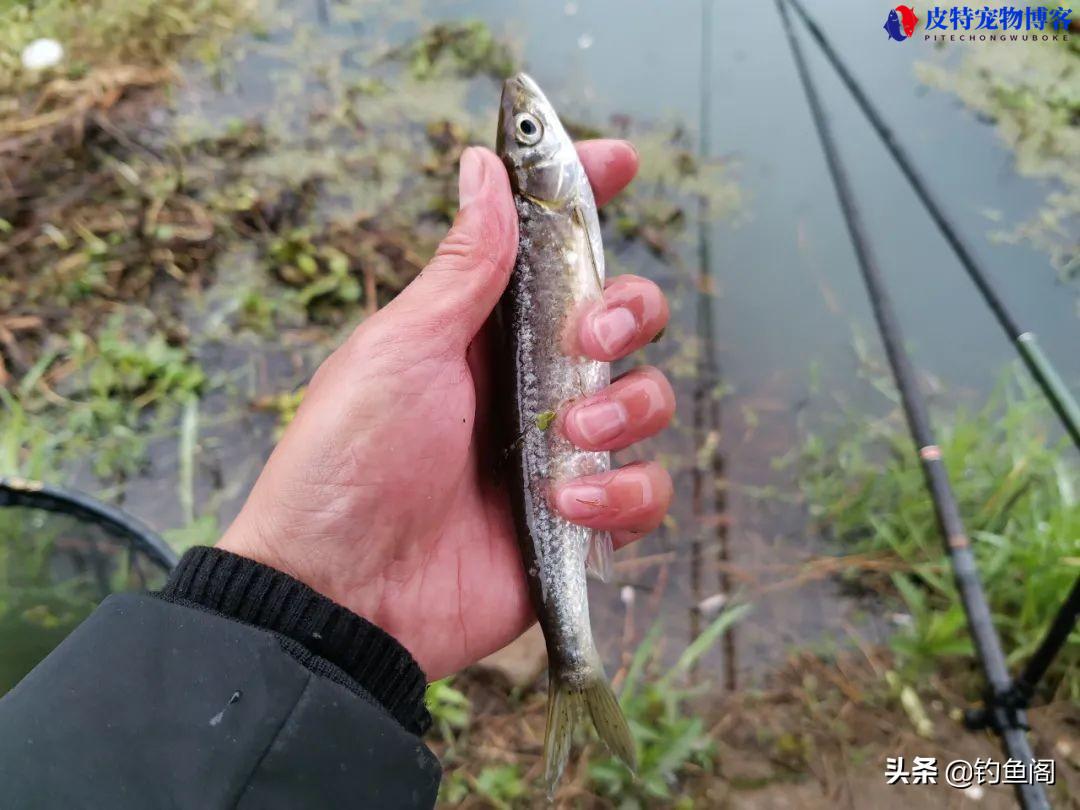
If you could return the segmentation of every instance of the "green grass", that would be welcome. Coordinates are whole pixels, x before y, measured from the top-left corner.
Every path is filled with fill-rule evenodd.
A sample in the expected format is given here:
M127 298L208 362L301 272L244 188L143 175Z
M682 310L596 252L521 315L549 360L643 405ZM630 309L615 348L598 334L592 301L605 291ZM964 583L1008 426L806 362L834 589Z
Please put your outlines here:
M184 403L199 395L207 380L203 371L183 348L172 345L158 332L142 337L131 333L120 318L113 318L95 341L82 333L73 334L69 340L71 360L76 366L67 406L54 406L50 417L63 424L70 437L64 449L66 453L90 452L94 460L94 470L101 478L133 472L143 463L149 438L172 424Z
M1028 658L1080 571L1080 506L1075 448L1047 433L1053 422L1039 392L1012 377L1003 382L981 411L962 410L937 422L940 443L997 627L1014 671ZM896 411L887 419L852 418L828 437L812 434L803 447L803 487L813 517L845 552L885 552L903 563L902 570L885 579L856 572L851 576L862 585L884 590L888 600L900 603L911 618L910 626L897 634L892 642L906 676L912 678L945 669L973 676L974 653L917 456L905 426ZM1073 701L1080 699L1080 634L1075 632L1048 674L1046 695ZM969 677L972 690L978 680Z
M28 414L18 399L0 386L0 476L15 476L40 480L53 471L52 462L58 451L56 439L45 425Z
M38 477L61 470L66 462L92 458L94 472L103 480L135 472L143 463L149 440L169 430L184 407L198 397L207 383L206 375L185 348L171 345L161 332L144 332L140 325L114 317L96 338L76 331L44 354L11 391L0 389L0 472ZM66 368L58 393L45 385L46 372L55 367Z
M704 681L686 686L686 676L701 657L711 650L729 628L748 612L749 605L738 605L726 609L683 651L673 666L664 669L659 658L659 642L665 629L660 621L653 626L635 652L620 692L620 703L638 745L638 770L633 775L615 758L600 759L590 764L589 772L592 785L599 794L617 801L620 809L651 807L659 800L671 802L693 802L693 797L682 793L682 780L689 775L713 774L716 763L716 748L702 715L694 710L694 700L707 693L712 685Z
M465 768L455 768L447 773L440 786L439 799L442 804L457 805L470 796L479 796L497 808L509 808L530 791L518 764L492 764L479 769L475 775ZM452 762L461 744L467 744L474 713L469 696L454 686L455 677L448 678L428 684L425 701L433 721L433 733L439 736L447 748L446 761Z
M453 745L458 733L468 728L471 715L471 705L467 696L453 686L453 676L428 684L425 696L425 701L432 718L435 729L447 745Z

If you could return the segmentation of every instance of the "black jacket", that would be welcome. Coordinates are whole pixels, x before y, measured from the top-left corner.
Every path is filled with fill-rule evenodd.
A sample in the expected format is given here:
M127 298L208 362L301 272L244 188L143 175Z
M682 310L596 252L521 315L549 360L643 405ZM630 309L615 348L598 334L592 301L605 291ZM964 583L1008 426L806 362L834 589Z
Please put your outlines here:
M425 677L408 652L385 632L278 571L221 551L201 547L187 553L161 593L112 596L0 702L0 808L333 808L431 807L434 803L441 772L438 762L420 738L431 722L423 704Z

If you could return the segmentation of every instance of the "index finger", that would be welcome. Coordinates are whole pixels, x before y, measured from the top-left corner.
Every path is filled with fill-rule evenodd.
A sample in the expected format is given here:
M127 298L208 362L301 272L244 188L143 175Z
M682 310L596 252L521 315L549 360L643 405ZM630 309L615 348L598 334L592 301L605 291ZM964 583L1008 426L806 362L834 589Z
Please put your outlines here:
M597 205L604 205L629 184L636 174L639 162L638 153L628 141L612 139L585 140L576 144L579 156L591 184Z

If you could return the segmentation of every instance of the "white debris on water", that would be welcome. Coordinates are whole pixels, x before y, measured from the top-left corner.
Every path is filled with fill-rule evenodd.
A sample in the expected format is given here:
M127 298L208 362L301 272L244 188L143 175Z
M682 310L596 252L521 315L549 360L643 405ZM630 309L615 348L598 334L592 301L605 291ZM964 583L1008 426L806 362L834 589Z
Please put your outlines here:
M46 38L40 38L27 45L21 53L21 62L23 67L28 70L41 70L53 67L61 62L64 56L63 46L57 40Z
M980 801L985 794L984 788L978 785L972 785L963 789L963 792L968 799L972 801Z
M577 41L578 47L583 50L589 49L594 44L594 39L592 35L588 34L581 34Z
M573 16L577 14L578 10L578 4L575 2L567 2L564 7L564 12L566 16Z

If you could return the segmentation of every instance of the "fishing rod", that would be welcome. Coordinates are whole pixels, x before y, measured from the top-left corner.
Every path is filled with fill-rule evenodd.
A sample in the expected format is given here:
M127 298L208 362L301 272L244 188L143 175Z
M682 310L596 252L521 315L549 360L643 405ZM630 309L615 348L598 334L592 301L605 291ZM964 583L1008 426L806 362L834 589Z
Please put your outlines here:
M861 86L854 77L814 19L808 13L800 0L787 0L798 14L812 37L828 60L864 115L878 135L983 298L1051 404L1076 447L1080 450L1080 407L1059 373L1039 344L1034 332L1021 327L992 282L974 257L974 251L938 201L912 159Z
M108 529L113 533L126 538L137 548L166 570L171 570L176 564L178 557L165 541L144 523L121 509L106 504L84 493L69 489L16 477L0 477L0 507L26 507L66 514Z
M1080 450L1080 407L1060 374L1040 346L1033 331L1021 327L992 282L976 260L974 251L938 201L921 172L815 20L808 13L801 0L788 0L903 174L974 284L1048 400L1075 446ZM1010 700L1014 705L1025 708L1029 705L1037 684L1076 626L1080 612L1080 577L1078 577L1032 658L1016 682ZM984 728L988 720L985 713L968 714L968 725L973 728Z
M714 316L714 297L710 294L712 277L711 227L708 197L702 193L697 199L697 290L695 298L695 327L702 347L696 362L696 378L693 394L693 433L695 445L700 447L707 443L710 434L720 435L722 415L715 392L720 379L720 365L716 350L716 330ZM718 447L710 456L709 468L696 463L692 469L692 503L695 517L699 519L691 550L691 583L695 604L691 617L691 630L694 638L701 632L702 574L713 567L704 561L707 535L712 535L715 556L722 563L729 563L730 549L727 527L721 522L713 529L706 529L708 522L703 519L707 513L722 514L727 511L727 495L717 483L725 479L725 460ZM701 0L701 15L698 158L704 164L711 156L711 78L713 67L713 0ZM731 692L736 688L738 669L736 665L736 630L725 632L721 642L724 687ZM731 597L731 582L725 566L720 565L716 581L717 593Z
M972 638L988 686L984 708L990 713L992 729L1000 735L1006 754L1027 764L1035 758L1026 735L1027 722L1023 709L1010 706L1006 700L1013 686L1001 645L978 574L970 544L948 476L911 360L905 350L901 330L859 211L825 111L794 30L785 0L775 0L825 157L826 162L865 285L921 463ZM1016 784L1016 795L1023 809L1050 808L1041 784Z
M1035 688L1049 667L1057 653L1064 644L1080 618L1080 578L1078 578L1059 612L1053 620L1042 642L1030 658L1024 669L1017 678L1014 687L1015 697L1025 709L1034 694Z

